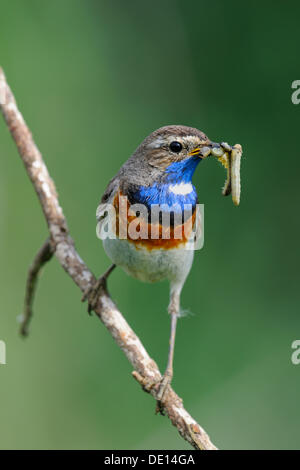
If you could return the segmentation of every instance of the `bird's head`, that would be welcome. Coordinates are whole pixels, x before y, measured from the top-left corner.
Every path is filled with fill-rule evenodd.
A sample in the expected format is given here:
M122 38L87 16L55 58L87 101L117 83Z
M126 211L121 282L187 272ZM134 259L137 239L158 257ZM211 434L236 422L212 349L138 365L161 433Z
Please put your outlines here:
M162 171L168 173L176 171L178 178L183 177L191 176L198 163L209 155L212 143L205 134L197 129L185 126L173 125L175 126L165 126L155 131L146 138L141 145L138 150L144 157L149 165Z
M239 165L241 153L241 148L238 144L232 147L226 143L219 144L211 141L203 132L195 128L181 125L172 125L160 128L149 135L140 145L134 153L132 157L125 166L126 171L130 167L131 178L136 184L148 187L158 183L170 184L191 183L194 172L198 164L210 155L216 157L223 165L227 170L227 179L223 191L224 196L232 192L234 204L238 205L240 185L239 178Z

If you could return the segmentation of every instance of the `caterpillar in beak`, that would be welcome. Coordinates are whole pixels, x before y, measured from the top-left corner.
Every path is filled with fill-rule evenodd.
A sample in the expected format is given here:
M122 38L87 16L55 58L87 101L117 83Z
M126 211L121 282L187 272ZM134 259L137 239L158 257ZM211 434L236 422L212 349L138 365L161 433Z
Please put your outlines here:
M211 154L217 158L227 171L227 175L225 183L223 188L222 193L225 196L232 194L232 198L234 205L238 206L240 202L241 185L240 182L240 168L242 152L242 148L241 145L237 144L232 147L224 142L220 144L216 144L211 150Z

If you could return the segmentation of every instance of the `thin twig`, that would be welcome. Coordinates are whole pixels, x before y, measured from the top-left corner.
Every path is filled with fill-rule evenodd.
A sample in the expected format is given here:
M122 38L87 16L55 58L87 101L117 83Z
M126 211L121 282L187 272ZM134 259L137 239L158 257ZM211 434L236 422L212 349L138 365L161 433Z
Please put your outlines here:
M24 305L24 310L23 312L20 330L21 335L27 336L29 332L29 324L33 314L32 308L34 299L35 290L36 290L39 273L46 262L50 261L53 255L53 250L49 237L42 246L38 252L30 268L29 268L26 286L26 291Z
M14 97L6 81L4 73L0 67L0 107L8 127L17 147L22 160L40 201L49 228L51 243L55 255L61 265L77 285L83 293L94 284L96 279L77 253L69 233L65 217L59 203L54 183L49 174L41 155L23 118L17 107ZM158 388L150 385L161 380L162 376L155 362L150 357L138 337L130 327L112 300L107 291L103 289L99 297L98 303L94 310L97 315L109 331L118 345L125 354L135 370L134 375L140 384L157 400ZM196 449L215 450L216 448L212 443L204 430L190 415L184 408L182 401L170 387L161 403L163 412L168 416L183 438L187 441Z

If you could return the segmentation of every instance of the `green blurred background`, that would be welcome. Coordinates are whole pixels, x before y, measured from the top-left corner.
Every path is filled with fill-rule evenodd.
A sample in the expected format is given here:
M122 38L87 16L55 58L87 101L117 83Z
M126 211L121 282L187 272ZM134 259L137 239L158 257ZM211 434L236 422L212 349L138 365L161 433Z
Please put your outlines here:
M291 364L291 342L300 337L299 292L299 141L300 107L291 103L291 82L299 78L299 2L184 0L137 1L69 0L2 0L0 22L0 62L55 181L77 250L97 276L110 264L95 233L95 209L106 184L145 136L160 126L178 123L201 128L212 140L243 144L244 154L242 165L242 201L239 209L220 194L226 173L212 159L199 166L194 181L205 208L205 247L198 253L183 292L182 306L192 313L179 322L176 350L174 387L193 416L203 425L219 448L300 448L300 366ZM1 300L0 337L7 344L7 365L0 366L0 448L189 449L166 418L154 415L154 401L142 392L131 376L132 367L96 317L88 317L79 291L54 259L43 272L35 304L35 315L28 340L19 338L16 318L22 309L27 268L47 234L40 206L4 122L0 120L0 296ZM144 285L117 270L109 281L111 295L162 370L166 363L169 329L167 284Z

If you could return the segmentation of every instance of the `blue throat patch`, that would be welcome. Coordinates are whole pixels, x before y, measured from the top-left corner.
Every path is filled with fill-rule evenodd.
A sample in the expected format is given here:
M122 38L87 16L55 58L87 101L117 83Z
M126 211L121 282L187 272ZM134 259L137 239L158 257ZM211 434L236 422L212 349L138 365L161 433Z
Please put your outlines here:
M175 212L182 212L185 205L191 205L194 210L197 200L197 195L195 187L192 184L192 191L187 194L176 194L170 190L170 186L178 185L182 183L189 184L187 183L192 183L192 177L197 166L201 159L198 157L191 157L191 158L181 161L171 163L165 170L165 177L163 181L158 183L155 183L151 186L141 186L134 195L135 202L145 204L150 210L152 205L163 204L176 207Z
M194 156L185 160L171 163L165 170L167 175L166 180L172 184L180 184L181 182L186 183L192 182L192 178L195 170L198 164L202 159Z

